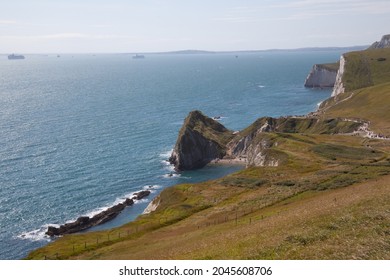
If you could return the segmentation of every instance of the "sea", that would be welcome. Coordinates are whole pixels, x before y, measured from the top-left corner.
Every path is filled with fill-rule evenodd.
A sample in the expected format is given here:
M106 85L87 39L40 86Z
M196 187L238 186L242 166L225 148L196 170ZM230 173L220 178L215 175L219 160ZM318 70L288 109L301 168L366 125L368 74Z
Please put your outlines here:
M325 51L278 51L243 53L183 54L147 54L144 59L134 59L129 54L99 54L25 55L25 60L8 60L5 55L0 55L0 259L22 259L31 251L53 241L44 234L48 226L63 224L84 215L90 216L122 201L133 193L151 186L152 195L125 209L117 218L92 230L113 228L136 219L160 191L175 184L197 182L220 177L243 168L238 166L209 166L199 170L176 173L167 161L176 141L179 130L190 110L199 110L211 117L219 117L222 124L233 130L241 130L261 116L303 115L315 110L320 102L330 96L331 90L306 89L303 84L313 64L337 61L342 53L338 50Z

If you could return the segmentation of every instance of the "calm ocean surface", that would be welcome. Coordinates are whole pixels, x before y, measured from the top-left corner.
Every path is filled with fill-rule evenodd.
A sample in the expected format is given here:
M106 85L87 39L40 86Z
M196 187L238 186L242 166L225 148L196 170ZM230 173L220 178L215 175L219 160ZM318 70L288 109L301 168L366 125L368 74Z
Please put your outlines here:
M190 110L198 109L210 116L222 116L221 122L230 129L239 130L247 126L259 117L304 114L316 109L316 104L328 97L331 91L304 89L303 83L313 64L336 61L342 53L335 51L321 52L268 52L236 55L230 54L175 55L149 55L144 59L133 59L128 55L62 55L59 59L55 56L26 55L26 59L9 61L5 56L0 56L0 259L19 259L25 257L29 251L51 242L43 234L49 224L59 224L73 220L82 215L88 215L119 202L128 195L149 185L154 185L154 193L148 199L128 208L114 220L100 228L109 228L131 221L141 213L155 195L164 188L181 182L194 182L222 176L237 169L237 167L210 167L200 170L167 176L172 169L165 161L174 145L182 122Z

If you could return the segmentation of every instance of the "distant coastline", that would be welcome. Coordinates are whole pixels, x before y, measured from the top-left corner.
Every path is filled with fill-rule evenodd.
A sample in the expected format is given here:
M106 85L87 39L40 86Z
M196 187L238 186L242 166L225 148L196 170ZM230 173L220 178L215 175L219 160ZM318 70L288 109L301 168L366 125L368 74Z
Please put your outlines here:
M173 51L139 52L133 52L103 53L88 52L82 53L64 53L60 52L50 53L27 53L30 55L53 55L57 56L58 54L63 55L76 55L80 54L85 55L109 54L128 55L134 56L138 54L139 55L186 55L209 54L249 54L256 53L279 52L302 52L300 51L309 52L336 51L346 52L363 50L369 47L369 45L362 46L358 46L336 47L310 47L300 48L286 49L282 49L274 48L276 49L254 50L242 50L220 51L196 50L181 50ZM1 53L0 56L9 56L5 53Z

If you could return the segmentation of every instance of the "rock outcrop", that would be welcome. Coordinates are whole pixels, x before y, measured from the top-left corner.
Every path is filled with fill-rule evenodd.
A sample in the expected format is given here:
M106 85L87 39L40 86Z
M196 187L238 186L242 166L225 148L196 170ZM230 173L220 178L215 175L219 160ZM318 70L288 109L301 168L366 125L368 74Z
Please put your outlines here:
M56 236L74 233L82 231L87 229L107 222L113 219L122 212L122 211L126 206L130 206L134 204L134 200L140 200L150 194L150 190L145 190L133 194L133 198L128 198L122 203L117 204L97 214L92 217L84 216L79 217L76 221L64 224L58 227L49 226L46 234L50 236Z
M390 34L386 34L388 35L384 35L379 42L377 41L372 44L368 49L375 49L390 48Z
M226 153L226 144L234 137L233 132L227 129L217 121L205 116L199 111L192 111L185 120L180 132L175 146L171 156L168 161L174 165L177 171L189 170L203 167L204 166L213 160L223 158Z
M205 116L198 111L190 113L185 122L181 130L174 150L170 159L171 163L175 164L176 170L187 170L200 168L215 159L225 159L227 160L238 159L242 160L248 166L278 166L287 160L287 155L276 148L278 144L270 132L279 133L300 133L329 134L350 133L358 129L361 123L337 118L327 119L322 119L315 117L282 117L278 118L264 117L257 120L249 127L239 132L234 134L219 124L217 130L215 121ZM218 141L214 139L217 135L221 138ZM214 140L211 140L211 135L213 135ZM213 128L207 127L209 124Z
M343 82L343 77L345 70L346 61L344 56L342 55L340 58L339 67L336 78L333 90L331 96L333 97L345 92L345 90Z
M316 88L331 88L334 86L338 69L338 63L335 63L331 64L315 64L306 79L304 85L305 87Z
M240 132L227 146L227 157L234 158L245 158L247 166L279 166L287 160L287 155L277 149L278 141L267 132L286 133L301 133L324 134L339 134L350 133L358 129L361 123L351 121L338 118L326 119L322 119L314 117L282 117L278 118L264 117L259 119L246 129Z

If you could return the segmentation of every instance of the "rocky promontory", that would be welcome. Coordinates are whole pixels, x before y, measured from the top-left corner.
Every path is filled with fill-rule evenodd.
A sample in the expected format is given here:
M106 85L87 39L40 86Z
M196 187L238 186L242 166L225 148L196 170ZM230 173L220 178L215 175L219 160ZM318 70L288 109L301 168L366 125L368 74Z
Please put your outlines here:
M382 37L380 41L378 41L374 42L368 49L377 49L390 48L390 34L388 34L383 36Z
M134 200L140 200L150 194L150 190L144 190L133 194L133 198L128 198L123 202L115 205L91 217L86 216L82 216L78 218L74 222L66 223L58 227L49 226L46 234L50 236L56 236L74 233L79 232L85 230L94 226L100 225L109 221L113 219L122 212L125 207L130 206L134 204Z
M316 88L331 88L334 86L336 79L337 72L339 67L339 63L332 63L328 64L315 64L306 79L304 85L305 87Z
M351 133L358 130L362 123L360 122L347 120L340 118L333 118L325 119L313 116L287 117L274 118L270 117L266 117L260 118L247 128L239 132L232 132L216 121L204 115L199 111L192 111L186 119L181 129L173 152L170 158L170 162L175 165L175 170L188 170L200 168L213 161L225 160L229 162L236 160L248 166L277 166L286 161L287 155L277 149L278 142L275 137L270 136L270 133L303 133L326 134L342 134Z
M169 163L174 164L176 170L179 171L195 169L203 167L207 164L216 159L220 159L224 157L226 153L226 144L234 137L233 132L227 129L217 121L204 115L201 111L191 111L185 120L178 137L175 147L169 159Z

